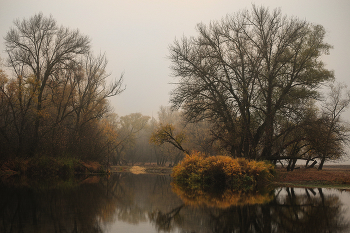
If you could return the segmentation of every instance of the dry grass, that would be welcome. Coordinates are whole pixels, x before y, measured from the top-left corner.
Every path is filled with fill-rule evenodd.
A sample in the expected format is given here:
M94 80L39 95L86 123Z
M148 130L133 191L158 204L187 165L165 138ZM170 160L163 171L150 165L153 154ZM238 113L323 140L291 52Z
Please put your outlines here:
M323 186L321 185L330 186L346 186L350 187L350 167L334 166L329 166L320 171L314 168L310 169L300 168L302 169L297 169L291 172L286 171L286 169L280 168L276 169L277 174L276 183L289 184L296 186Z
M111 172L131 172L131 169L134 167L140 167L137 169L135 168L133 173L138 172L136 171L141 169L138 169L142 167L143 173L162 174L169 174L172 172L172 168L171 167L152 165L148 165L134 166L130 166L124 165L126 166L111 166Z
M146 173L146 169L143 167L137 166L133 166L130 168L130 172L134 174L144 174Z

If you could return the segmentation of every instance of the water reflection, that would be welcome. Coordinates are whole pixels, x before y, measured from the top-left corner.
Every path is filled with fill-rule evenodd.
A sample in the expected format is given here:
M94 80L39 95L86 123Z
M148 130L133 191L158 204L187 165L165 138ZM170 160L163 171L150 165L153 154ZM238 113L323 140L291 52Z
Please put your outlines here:
M109 200L103 194L103 186L94 184L85 183L73 188L69 187L60 189L50 188L46 189L42 187L33 188L26 186L0 186L0 192L0 232L102 232L96 221L96 216L101 216Z
M273 200L274 196L274 189L270 187L266 187L263 189L257 189L253 191L246 192L239 190L232 190L228 189L224 190L216 190L212 191L196 190L187 189L176 184L172 182L173 191L180 197L184 204L197 207L202 206L212 207L217 208L227 208L231 206L241 206L248 205L263 204L268 203Z
M279 188L265 193L259 192L255 195L227 191L219 195L210 196L202 194L187 193L178 187L171 187L171 178L167 176L123 173L119 173L108 178L96 178L77 183L73 185L47 186L33 185L0 185L0 232L103 232L241 232L349 232L350 228L349 221L350 196L349 192L341 192L336 190Z
M344 217L348 215L346 214L339 196L336 192L327 192L328 194L324 193L323 189L308 189L300 190L298 195L293 188L285 188L286 195L282 198L276 200L271 205L274 211L272 216L275 221L277 228L283 230L282 232L348 232L349 228L349 220ZM349 203L343 203L348 205L349 208Z

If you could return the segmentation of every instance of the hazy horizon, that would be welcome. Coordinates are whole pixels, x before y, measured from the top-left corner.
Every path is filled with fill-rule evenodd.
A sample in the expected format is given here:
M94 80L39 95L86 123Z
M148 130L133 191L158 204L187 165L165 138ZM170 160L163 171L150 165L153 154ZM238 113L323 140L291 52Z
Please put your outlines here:
M112 73L111 77L118 77L124 72L124 84L127 88L122 94L109 99L114 112L120 116L138 112L144 115L156 117L160 106L169 106L169 94L174 87L170 83L176 81L171 77L170 62L167 58L169 45L177 38L194 36L198 35L195 29L196 25L202 22L206 24L214 20L219 20L227 14L232 14L245 9L251 9L252 4L261 5L273 9L280 8L283 14L289 17L297 17L314 24L319 24L325 27L327 33L325 41L334 46L329 55L323 59L328 69L334 70L336 79L350 86L350 47L348 43L350 32L348 24L350 20L350 0L336 0L332 1L324 0L319 1L313 0L304 1L270 0L249 2L242 0L233 1L225 0L190 0L186 1L166 0L129 0L73 1L63 0L59 1L23 0L10 1L6 0L0 0L0 58L6 59L4 38L16 19L28 18L40 12L47 16L52 15L59 25L73 29L78 28L81 33L91 38L92 51L96 54L105 53L109 63L106 70ZM349 109L344 115L345 120L349 119Z
M4 37L12 26L15 19L28 18L41 11L46 17L52 15L58 24L73 29L78 28L81 33L90 36L92 48L95 54L105 53L109 62L107 70L112 73L111 77L118 77L124 72L124 83L126 90L120 95L110 99L111 104L117 114L121 116L137 112L150 116L156 116L160 106L169 106L169 94L174 87L170 83L175 81L171 76L171 72L169 68L170 62L167 58L169 45L177 38L193 36L197 35L195 28L198 23L202 22L206 24L213 20L219 20L226 15L234 13L244 9L251 9L252 3L245 1L237 1L219 0L215 1L205 0L200 1L196 0L183 1L167 0L154 0L146 1L142 0L96 1L58 1L22 0L14 1L0 0L0 35L0 57L5 60L4 45ZM271 9L280 8L283 14L290 17L294 16L312 23L323 25L327 31L326 42L334 46L329 55L324 58L327 68L335 71L336 78L350 86L350 80L347 76L350 72L350 48L348 41L350 34L347 24L350 20L350 1L287 1L269 0L267 1L252 1L257 5L267 6Z

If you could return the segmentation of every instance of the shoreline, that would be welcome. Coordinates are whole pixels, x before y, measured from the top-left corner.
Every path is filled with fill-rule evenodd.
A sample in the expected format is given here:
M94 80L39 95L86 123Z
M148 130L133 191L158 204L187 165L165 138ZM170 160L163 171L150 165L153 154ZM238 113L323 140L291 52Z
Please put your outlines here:
M294 187L309 188L330 188L343 189L350 190L350 165L326 165L320 171L315 168L305 169L307 168L300 168L293 171L287 171L286 168L276 168L276 178L273 183L274 185Z
M297 187L302 188L334 188L339 189L350 190L350 165L325 165L323 169L319 171L315 168L306 169L304 168L300 168L293 171L287 171L286 168L276 167L276 176L273 182L271 182L272 185L277 186ZM112 166L111 173L116 172L130 172L136 174L168 174L170 175L172 171L172 167L161 167L149 165L139 165L134 166ZM140 167L132 171L131 167ZM141 168L142 172L138 172Z
M306 169L304 168L295 169L294 171L287 171L286 168L277 167L275 179L271 183L271 185L278 186L296 187L305 188L333 188L346 190L350 190L350 165L326 165L323 169L319 171L315 168ZM172 172L172 167L165 166L149 165L137 165L133 166L129 165L123 166L111 166L110 171L103 174L101 173L85 173L85 175L107 175L111 173L129 172L135 174L147 174L170 175ZM3 176L2 179L6 177L9 178L20 174L13 174L6 174L9 176Z

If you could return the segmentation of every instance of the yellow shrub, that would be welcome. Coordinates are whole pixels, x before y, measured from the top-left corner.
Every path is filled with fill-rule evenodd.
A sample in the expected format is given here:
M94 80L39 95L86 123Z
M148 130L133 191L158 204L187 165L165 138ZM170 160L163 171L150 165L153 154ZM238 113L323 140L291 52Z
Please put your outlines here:
M213 187L211 186L229 187L239 189L249 190L259 181L272 179L274 168L271 164L261 161L250 161L242 158L234 159L228 156L207 156L204 154L199 152L195 152L190 155L186 155L184 159L178 165L173 168L172 176L175 182L185 185L192 189Z

